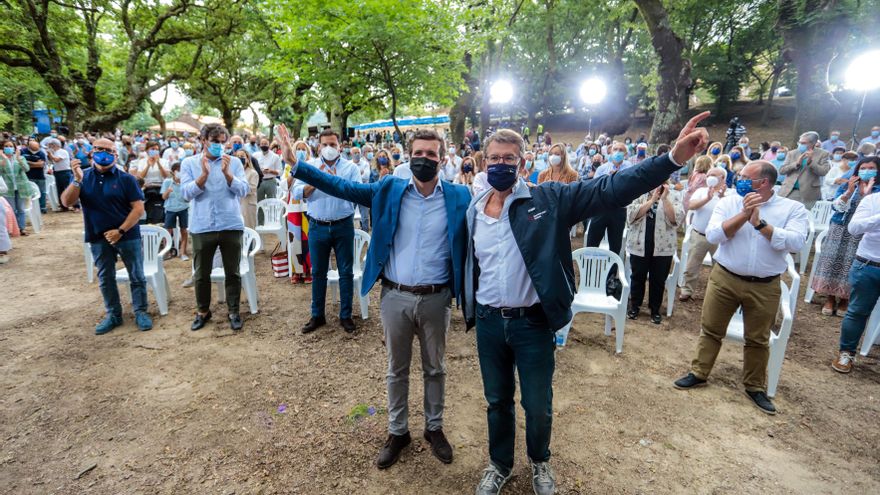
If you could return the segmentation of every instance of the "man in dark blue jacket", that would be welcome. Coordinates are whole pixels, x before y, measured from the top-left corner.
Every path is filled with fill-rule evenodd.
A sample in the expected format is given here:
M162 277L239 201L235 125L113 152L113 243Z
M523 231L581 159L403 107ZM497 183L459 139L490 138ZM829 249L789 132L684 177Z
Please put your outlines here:
M408 145L411 154L410 167L413 177L407 180L387 175L382 181L367 184L341 179L295 159L287 130L280 125L278 131L285 159L295 165L292 170L294 177L328 194L370 208L373 218L373 235L369 246L363 275L362 296L366 296L377 280L382 279L381 315L388 354L387 386L388 390L389 436L377 459L377 467L384 469L396 463L403 448L411 442L408 426L408 387L413 337L419 337L425 390L424 408L426 419L425 439L431 444L434 455L446 464L452 462L452 449L441 428L445 397L445 344L451 313L451 300L460 297L463 284L463 266L467 241L465 216L471 195L465 186L439 181L438 172L446 150L445 142L436 132L429 130L416 131Z
M646 160L635 166L601 178L567 184L550 182L531 188L518 178L517 171L525 156L524 140L515 131L501 130L489 137L484 145L490 189L474 199L467 214L468 244L464 276L465 317L468 327L476 325L478 353L487 403L490 462L476 491L478 495L497 494L511 475L514 461L515 417L515 368L519 373L522 401L526 419L526 444L532 470L532 482L535 494L542 495L555 493L555 479L549 464L552 415L552 380L554 368L555 330L562 328L572 319L571 307L576 289L571 253L569 233L571 227L604 210L622 207L666 181L670 174L707 146L708 134L695 126L710 113L705 112L692 119L682 131L671 153Z

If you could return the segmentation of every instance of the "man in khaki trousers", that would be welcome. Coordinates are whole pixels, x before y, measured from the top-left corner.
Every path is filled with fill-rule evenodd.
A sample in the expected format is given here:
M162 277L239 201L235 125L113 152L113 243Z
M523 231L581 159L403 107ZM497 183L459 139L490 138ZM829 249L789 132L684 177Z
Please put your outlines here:
M767 161L754 161L741 170L736 180L737 194L732 194L719 201L712 214L706 233L707 241L719 245L715 255L716 264L710 277L702 310L701 323L702 329L689 373L675 382L675 388L688 389L705 385L719 352L731 318L738 308L742 306L745 343L743 354L744 360L743 381L747 395L762 412L775 415L776 409L766 394L766 369L769 356L769 338L780 296L780 277L787 269L786 254L800 250L804 245L808 228L808 213L802 204L775 194L773 188L777 178L776 168Z

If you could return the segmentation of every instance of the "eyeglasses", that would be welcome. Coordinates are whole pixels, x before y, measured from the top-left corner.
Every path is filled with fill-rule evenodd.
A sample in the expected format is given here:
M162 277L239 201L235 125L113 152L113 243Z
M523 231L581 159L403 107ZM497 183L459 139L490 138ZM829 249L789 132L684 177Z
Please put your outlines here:
M487 157L488 163L497 164L502 163L508 165L515 165L519 163L520 157L517 155L507 155L503 156L499 155L490 155Z
M744 180L755 181L760 181L765 179L760 177L758 178L752 178L745 176L740 175L736 175L735 178L736 181Z
M112 152L112 150L107 148L99 147L98 148L97 146L92 149L96 152Z

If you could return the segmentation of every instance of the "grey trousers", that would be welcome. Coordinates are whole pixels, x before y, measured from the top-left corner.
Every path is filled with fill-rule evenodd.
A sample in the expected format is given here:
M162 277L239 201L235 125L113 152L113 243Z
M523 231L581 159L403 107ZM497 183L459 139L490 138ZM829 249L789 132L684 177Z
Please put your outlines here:
M445 397L445 379L446 373L445 358L446 336L451 314L451 291L447 289L435 294L419 296L411 293L383 287L380 306L381 318L384 329L388 358L387 384L388 402L389 434L402 435L409 431L408 393L413 337L418 336L423 371L425 428L433 432L441 428Z

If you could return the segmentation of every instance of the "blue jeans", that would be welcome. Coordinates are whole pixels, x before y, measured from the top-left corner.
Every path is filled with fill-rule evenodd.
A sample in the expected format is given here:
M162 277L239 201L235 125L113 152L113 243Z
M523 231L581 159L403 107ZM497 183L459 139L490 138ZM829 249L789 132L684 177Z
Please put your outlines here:
M354 236L353 215L330 226L310 222L309 226L308 241L313 273L311 313L313 317L321 317L325 315L325 307L327 280L331 248L335 253L339 275L340 307L339 318L344 319L351 318L353 289L353 250Z
M369 232L370 230L370 208L366 207L362 205L358 205L361 215L360 226L362 231Z
M122 309L116 279L116 267L117 255L121 258L129 276L132 301L132 306L135 313L146 312L148 306L146 281L143 270L143 261L142 240L138 239L119 241L116 245L112 245L104 239L91 244L91 251L96 264L100 290L104 299L105 309L108 315L122 318Z
M7 198L13 210L16 221L20 230L24 230L26 226L26 214L24 206L25 196L22 195L19 190L16 190L12 196L8 196Z
M46 202L46 179L31 179L32 182L36 183L41 194L39 201L39 206L42 213L47 213ZM59 196L61 192L59 188Z
M855 352L866 327L867 322L880 296L880 267L872 266L856 259L854 260L849 273L849 282L852 287L847 311L841 324L840 345L840 351Z
M488 403L487 413L490 461L506 475L513 469L514 459L516 423L515 416L515 381L514 370L518 371L521 388L521 404L525 412L527 453L532 462L547 462L551 454L549 449L552 423L552 381L555 365L555 332L551 330L545 316L504 319L498 311L478 304L476 325L478 353L485 397Z

